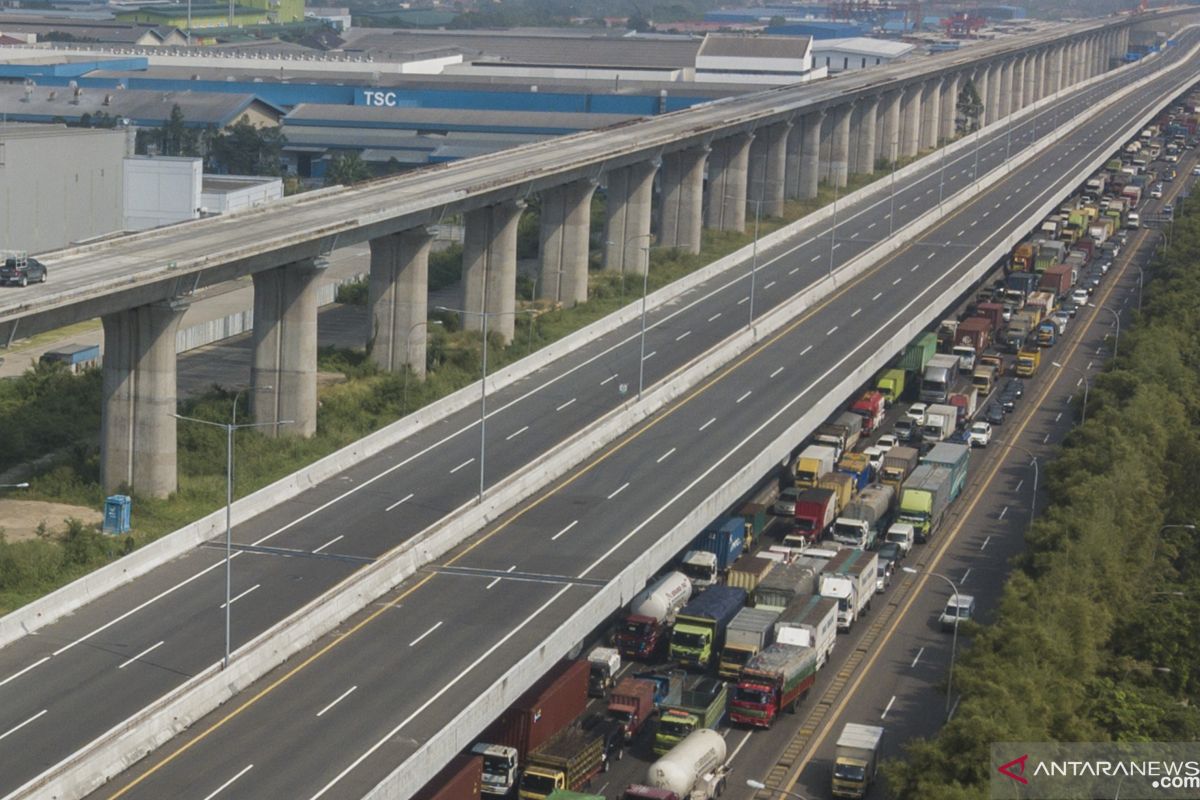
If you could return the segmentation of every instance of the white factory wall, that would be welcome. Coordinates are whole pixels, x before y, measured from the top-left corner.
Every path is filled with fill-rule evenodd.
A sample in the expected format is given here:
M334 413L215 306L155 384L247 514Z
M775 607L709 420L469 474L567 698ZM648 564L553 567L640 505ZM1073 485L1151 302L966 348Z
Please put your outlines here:
M124 192L124 228L131 231L143 230L199 217L201 203L202 161L198 158L168 157L131 157L125 159Z
M223 214L258 206L281 199L284 195L282 179L266 180L255 178L248 178L244 187L235 189L225 189L214 191L202 190L200 196L200 205L207 214ZM231 180L230 176L220 176L223 183Z

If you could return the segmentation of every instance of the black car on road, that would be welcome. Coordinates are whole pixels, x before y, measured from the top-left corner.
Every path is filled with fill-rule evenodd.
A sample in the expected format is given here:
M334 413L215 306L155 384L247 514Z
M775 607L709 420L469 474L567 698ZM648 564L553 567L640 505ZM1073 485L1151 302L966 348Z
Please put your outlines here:
M10 255L4 259L3 263L0 267L0 285L15 285L24 287L31 283L44 283L48 276L48 271L37 259Z

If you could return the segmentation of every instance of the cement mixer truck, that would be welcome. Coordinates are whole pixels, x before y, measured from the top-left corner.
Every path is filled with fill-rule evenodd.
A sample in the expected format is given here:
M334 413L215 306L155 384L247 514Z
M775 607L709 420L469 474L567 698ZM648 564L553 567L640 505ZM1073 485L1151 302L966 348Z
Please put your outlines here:
M729 772L725 739L715 730L704 728L690 734L668 753L649 767L645 785L628 786L621 800L709 800L723 793Z
M632 601L629 615L624 618L615 635L615 643L622 655L632 659L649 660L665 640L676 615L688 602L692 593L691 581L681 572L673 571L651 584Z

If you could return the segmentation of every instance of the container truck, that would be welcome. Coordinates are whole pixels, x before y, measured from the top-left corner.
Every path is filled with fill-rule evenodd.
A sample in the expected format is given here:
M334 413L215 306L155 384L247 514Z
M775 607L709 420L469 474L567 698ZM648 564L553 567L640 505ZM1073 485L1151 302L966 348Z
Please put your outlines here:
M481 793L483 770L483 760L481 756L472 754L459 754L427 784L413 796L413 800L464 800L468 798L479 798Z
M956 347L968 348L971 350L972 358L969 364L960 365L960 371L969 372L974 368L974 356L981 354L987 349L991 342L991 337L994 327L990 319L980 316L976 316L966 319L959 327L956 339Z
M827 422L818 427L814 437L815 441L834 448L838 456L856 446L863 433L863 416L847 411L841 413L833 420Z
M928 407L925 416L925 420L921 427L922 436L925 441L941 441L953 434L957 427L958 411L953 405L935 404Z
M713 586L693 600L679 613L673 627L670 648L670 659L683 665L703 670L712 665L723 644L727 625L745 604L746 592L742 589L724 586Z
M722 649L718 672L721 677L736 680L742 669L751 658L774 641L774 631L779 612L772 610L746 607L742 609L729 624L726 631L725 645Z
M797 487L815 488L821 475L828 473L834 468L836 461L836 453L833 448L815 444L804 448L798 456L793 468L794 481Z
M647 771L646 786L630 786L623 796L624 800L712 800L724 792L729 769L726 765L727 749L725 739L714 730L702 729L694 732L651 766ZM666 795L652 793L655 790L667 791Z
M783 540L785 545L802 548L823 538L832 525L838 514L837 498L834 492L828 489L806 489L796 498L793 528L786 533Z
M1006 295L1022 304L1026 297L1036 289L1040 277L1037 273L1022 272L1009 274L1005 279ZM1062 260L1060 256L1055 254L1052 250L1046 249L1046 255L1053 260L1049 263L1056 263ZM1061 247L1065 252L1065 247L1060 243L1055 243L1052 247L1056 246Z
M917 467L905 482L901 490L897 516L898 521L911 524L914 528L918 542L927 542L940 526L945 510L949 503L951 471L945 467L932 464L922 464Z
M509 796L517 786L518 771L530 752L549 740L585 710L590 666L586 660L560 662L516 700L481 736L471 753L482 756L484 761L483 794L494 796Z
M978 317L985 319L990 323L990 327L993 334L1002 327L1004 321L1003 314L1004 307L1001 303L989 302L979 304L976 308L976 313Z
M886 405L890 406L901 399L904 394L906 386L906 371L897 367L883 371L876 383L876 390L884 397Z
M918 337L908 344L897 366L911 375L920 376L931 358L937 353L937 335L931 332L927 332Z
M770 490L759 490L754 501L743 504L736 515L743 520L744 528L744 544L743 551L747 552L751 550L756 539L764 533L769 518L768 509L778 499L779 491L778 481L773 478L769 483Z
M943 403L953 383L958 371L959 359L956 355L939 354L931 358L922 375L920 395L921 401L928 403Z
M953 344L959 320L952 318L942 320L939 324L937 332L937 345L939 352L947 352Z
M775 640L782 643L810 647L815 651L818 671L827 663L836 643L837 629L837 604L835 600L817 595L796 597L780 616L775 626Z
M919 451L915 448L903 446L899 446L891 449L885 454L880 472L880 481L884 484L892 487L897 494L904 481L919 462Z
M745 546L745 525L742 517L725 517L715 522L701 532L692 545L691 549L713 553L717 558L718 572L725 573L741 555Z
M790 563L778 565L759 585L755 593L755 608L782 612L796 597L816 594L817 584L817 577L824 565L823 560L803 556Z
M1011 271L1027 271L1033 269L1034 261L1036 254L1035 244L1031 242L1021 242L1014 248L1010 262Z
M769 728L782 710L794 713L797 705L805 697L815 681L817 666L816 651L810 647L776 643L769 646L751 660L743 670L729 703L729 715L732 722L760 727Z
M652 583L632 600L630 611L618 628L614 638L617 649L626 657L643 660L650 660L664 641L677 612L686 605L692 595L691 581L682 572L672 571Z
M862 394L852 405L850 410L863 418L863 434L873 433L883 421L885 414L886 402L883 394L878 391L867 391Z
M744 589L748 595L752 594L757 586L766 576L776 564L772 559L757 557L743 558L739 563L730 569L726 577L726 585Z
M610 695L607 709L609 717L620 724L625 742L632 741L642 731L646 724L656 713L655 698L656 686L652 682L633 677L624 677L617 684Z
M1025 310L1037 310L1041 319L1043 319L1050 315L1057 308L1057 295L1049 291L1037 291L1031 294L1026 304Z
M1032 348L1023 348L1017 352L1015 371L1016 375L1023 377L1033 377L1037 372L1040 365L1041 356L1040 349L1034 347Z
M611 689L615 683L617 674L620 670L621 663L619 651L613 648L605 647L595 647L589 654L587 659L590 667L588 683L588 694L592 697L605 697Z
M877 539L890 523L895 496L893 487L882 484L872 484L859 493L834 522L833 531L833 539L838 543L862 549L873 549Z
M1057 297L1065 295L1070 290L1071 284L1072 266L1064 263L1051 266L1043 273L1039 283L1039 290L1051 293Z
M604 764L604 738L597 732L584 730L582 726L576 724L561 731L550 740L532 752L522 774L519 793L520 800L546 800L554 790L580 790L600 771Z
M842 550L827 563L819 578L819 595L838 601L838 629L849 631L856 620L869 609L871 600L876 591L878 557L874 552L852 549Z
M979 395L986 396L991 393L996 384L997 370L995 366L981 363L975 369L972 376L972 385L977 391Z
M717 584L720 575L719 564L716 554L702 550L689 550L684 555L679 564L679 570L688 578L695 589L702 589Z
M827 489L834 492L836 499L835 516L852 498L855 491L855 480L848 475L834 471L823 475L818 483L818 488Z
M992 366L995 370L995 378L1002 377L1005 373L1005 365L1004 358L1001 354L988 352L978 358L980 366Z
M666 753L696 730L717 728L726 713L729 687L722 681L711 677L697 676L684 686L679 705L663 708L655 738L654 749L656 754Z
M963 392L951 393L948 404L955 407L958 411L956 426L961 427L975 415L978 405L979 391L975 386L971 387Z
M876 776L881 754L884 731L882 727L847 722L837 741L832 776L832 793L834 797L860 800L865 797Z
M920 461L924 464L932 464L950 469L951 476L949 501L954 501L966 487L971 449L969 445L943 442L938 444L927 453Z
M853 480L853 491L860 491L872 481L872 470L870 462L870 456L864 453L856 452L849 452L842 455L837 465L837 472L850 476Z

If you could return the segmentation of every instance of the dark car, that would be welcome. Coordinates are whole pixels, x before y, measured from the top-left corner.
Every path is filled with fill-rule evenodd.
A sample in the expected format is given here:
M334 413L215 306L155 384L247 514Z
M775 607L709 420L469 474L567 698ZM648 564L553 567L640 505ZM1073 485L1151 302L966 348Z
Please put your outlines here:
M0 285L15 285L24 287L30 283L44 283L48 275L47 269L35 258L8 256L0 268Z
M998 400L1000 406L1005 413L1010 413L1016 410L1017 397L1015 394L1006 392L1001 395Z
M903 558L903 554L900 548L900 545L894 542L888 542L883 544L878 548L877 553L878 558L881 562L886 561L894 564L899 562Z
M599 713L593 713L582 720L581 727L586 731L602 735L604 740L603 762L602 771L606 772L610 769L612 762L621 760L623 756L624 734L621 724L617 721Z
M1011 378L1006 381L1003 391L1006 394L1012 394L1019 398L1023 396L1023 380L1019 378Z
M984 415L986 421L993 425L1000 425L1004 423L1005 413L1002 407L997 403L992 403L987 408Z
M1078 307L1073 301L1066 301L1060 305L1061 310L1068 314L1071 318L1075 317L1078 311Z

